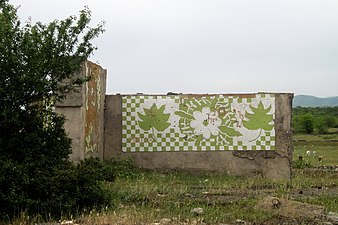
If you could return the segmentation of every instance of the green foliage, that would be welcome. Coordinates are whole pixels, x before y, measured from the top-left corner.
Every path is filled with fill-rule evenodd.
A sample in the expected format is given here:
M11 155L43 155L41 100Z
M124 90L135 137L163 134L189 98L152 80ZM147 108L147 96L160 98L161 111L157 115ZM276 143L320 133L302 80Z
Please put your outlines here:
M169 113L167 114L164 113L165 107L165 105L163 105L159 108L158 109L155 103L151 106L151 108L150 109L144 108L144 110L145 114L138 113L139 118L140 116L141 121L138 122L140 127L144 130L148 131L152 128L156 129L158 131L163 131L169 127L170 123L168 122L170 115Z
M328 131L329 127L325 121L325 118L319 118L315 120L314 125L314 129L317 133L321 134L325 134L329 132Z
M311 134L313 131L314 127L314 123L313 116L309 113L305 115L300 117L300 120L302 128L305 133Z
M335 117L328 115L322 115L324 116L320 116L315 119L315 123L314 126L316 133L321 134L327 134L329 132L329 128L334 128L336 125L336 121Z
M328 115L333 117L338 118L338 106L334 107L297 107L293 108L293 114L296 115L303 115L309 113L316 116L321 116Z
M292 162L292 166L294 169L298 169L311 168L312 166L310 162L306 160L302 159L304 160L300 160L294 161Z
M293 109L293 118L292 123L294 132L299 133L313 133L324 134L329 132L330 128L334 128L338 127L338 107L315 107L317 108L309 107L297 107Z
M250 109L251 109L253 113L246 112L246 117L249 119L243 121L243 125L248 129L253 130L264 129L262 130L270 131L274 127L272 123L273 119L273 115L269 113L271 109L271 105L265 109L262 103L263 102L260 102L257 107L258 108L255 108L250 105Z
M39 213L45 216L49 213L54 216L60 216L61 211L70 212L78 208L91 207L102 204L105 200L103 192L98 183L102 178L101 171L96 170L92 173L88 173L90 165L97 163L87 161L75 166L68 162L68 156L71 152L71 141L67 136L63 127L64 119L52 111L54 102L62 100L67 92L73 89L73 86L85 82L88 78L79 77L75 75L79 70L81 65L96 48L91 43L92 39L98 36L103 30L103 23L94 28L89 28L90 16L90 11L86 8L80 12L79 18L73 16L61 21L56 20L48 24L43 24L39 22L35 24L28 22L22 25L18 17L16 8L4 0L0 0L0 7L0 149L0 203L1 207L0 218L11 217L23 211L33 214Z
M303 115L295 116L293 117L293 121L294 131L297 133L305 133L309 134L313 133L314 129L314 118L311 113L307 113Z
M69 215L74 214L84 209L90 209L93 207L101 207L110 204L110 194L102 188L101 181L113 181L115 177L110 165L97 159L87 159L80 162L77 166L67 161L62 165L52 166L47 171L44 165L34 169L39 171L33 171L33 168L29 168L32 174L27 174L25 166L15 163L9 160L5 161L1 161L2 165L1 170L2 175L0 181L2 185L1 192L0 202L3 207L0 214L0 218L10 218L24 211L31 215L35 215L39 214L44 218L52 217L53 218L60 218L61 215Z

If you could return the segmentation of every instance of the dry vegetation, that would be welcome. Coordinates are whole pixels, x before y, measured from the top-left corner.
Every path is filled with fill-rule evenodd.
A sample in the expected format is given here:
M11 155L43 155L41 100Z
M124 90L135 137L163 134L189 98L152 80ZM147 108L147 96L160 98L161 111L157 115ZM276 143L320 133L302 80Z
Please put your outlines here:
M125 162L121 164L120 172L116 180L111 183L104 183L105 188L112 194L112 206L99 211L81 212L72 220L72 224L128 224L151 224L155 225L170 224L295 224L322 224L326 222L330 224L327 218L316 218L311 216L311 212L304 210L304 214L297 218L290 216L282 216L276 212L263 210L256 207L259 202L268 195L291 201L301 202L323 207L325 213L332 212L338 212L338 170L334 166L338 159L337 155L338 149L336 143L322 137L324 141L316 142L311 141L315 136L302 137L308 140L295 142L294 165L299 168L293 168L292 182L288 183L282 182L274 182L257 177L236 177L221 173L211 173L203 172L194 174L174 171L168 172L145 171L133 168L130 164ZM29 219L22 217L12 224L39 223L39 218ZM319 162L316 157L306 156L306 152L311 148L315 149L318 155L324 155L323 161ZM303 161L309 162L305 167L299 167L298 156L303 156ZM192 212L197 208L201 208L203 213ZM64 218L68 220L73 218Z

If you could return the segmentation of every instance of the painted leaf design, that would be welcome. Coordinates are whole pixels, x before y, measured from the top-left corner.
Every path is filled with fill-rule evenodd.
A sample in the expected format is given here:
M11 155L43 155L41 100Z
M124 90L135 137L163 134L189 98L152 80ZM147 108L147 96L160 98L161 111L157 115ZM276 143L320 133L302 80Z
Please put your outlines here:
M176 111L175 114L183 118L184 118L191 120L195 118L191 115L183 111Z
M268 114L271 109L271 105L265 109L261 101L256 108L250 106L250 110L251 109L253 113L246 112L246 118L249 120L244 120L243 123L244 127L245 127L250 130L255 130L262 129L268 131L272 130L273 126L271 123L273 120L273 115L269 114Z
M212 101L211 100L210 108L213 112L216 108L216 105L218 101L218 98L214 97Z
M233 138L231 138L227 136L226 135L226 139L228 143L228 145L233 145Z
M217 129L213 127L213 133L210 129L205 132L210 132L210 137L212 136L218 140L217 142L221 145L226 145L233 142L233 137L243 136L240 132L236 131L234 125L237 121L235 113L231 109L231 105L227 101L220 99L216 96L211 97L194 99L195 98L188 98L181 100L181 103L179 107L180 110L175 112L175 116L176 115L180 117L179 123L179 127L182 134L184 134L186 138L184 140L194 141L194 146L200 146L201 142L205 139L203 135L194 135L196 127L192 127L191 124L192 121L196 121L199 119L194 116L194 112L203 112L203 108L207 108L214 113L213 116L217 116L217 120L221 120L221 125L217 125ZM216 132L218 128L219 132Z
M165 105L163 105L159 108L158 109L155 103L149 108L151 109L144 108L144 113L146 114L142 114L138 111L138 115L141 120L138 123L141 129L148 131L152 128L156 129L158 131L163 131L169 127L170 123L168 122L170 115L169 113L167 114L164 113L165 107Z
M235 128L224 126L220 126L219 128L221 132L226 133L228 136L233 137L237 136L237 137L242 135L242 134L234 129Z
M195 145L198 146L200 145L200 143L203 139L203 135L199 135L199 137L198 135L195 141Z

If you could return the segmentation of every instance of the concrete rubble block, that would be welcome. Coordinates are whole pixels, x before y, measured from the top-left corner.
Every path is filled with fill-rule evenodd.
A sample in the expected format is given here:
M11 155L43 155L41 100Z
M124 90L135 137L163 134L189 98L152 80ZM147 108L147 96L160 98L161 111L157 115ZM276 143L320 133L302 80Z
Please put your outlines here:
M203 208L197 207L199 208L193 208L191 211L192 214L196 215L200 215L204 214L204 212Z
M268 197L263 198L255 207L260 210L268 211L284 217L296 219L304 219L302 218L308 219L315 220L313 219L322 218L324 215L325 207L321 206L304 203L289 200L270 196L266 196Z
M335 223L333 224L338 224L338 213L333 212L329 212L326 216L326 218L333 222Z
M245 221L238 219L235 221L235 224L245 224L243 225L247 224Z

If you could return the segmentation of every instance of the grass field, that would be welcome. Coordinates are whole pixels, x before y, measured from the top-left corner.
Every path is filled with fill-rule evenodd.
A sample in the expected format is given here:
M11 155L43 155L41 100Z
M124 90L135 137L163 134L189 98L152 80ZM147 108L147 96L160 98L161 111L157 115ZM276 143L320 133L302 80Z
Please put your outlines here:
M293 161L298 160L301 155L304 160L308 161L312 166L338 166L338 134L330 134L326 135L294 135L294 148ZM307 157L306 152L311 151L311 155ZM319 157L323 157L321 161L319 161ZM313 153L312 155L313 151L317 152L314 156Z
M140 171L118 178L115 183L106 186L112 191L115 207L104 216L94 217L87 217L88 221L103 222L110 224L195 224L237 224L244 221L248 224L318 224L318 221L295 221L289 218L284 218L255 208L256 204L265 196L269 195L308 203L323 206L329 211L338 212L338 173L334 171L315 170L311 168L294 169L291 183L272 182L258 177L235 177L220 173L207 173L191 174L179 172L162 173L158 172ZM338 134L316 136L312 135L295 135L294 161L298 160L298 156L303 156L304 160L308 160L311 166L333 166L338 164L338 139ZM199 207L205 211L202 215L196 215L190 211ZM317 156L306 157L306 151L316 151ZM319 163L318 156L323 156L323 160Z
M319 220L312 220L307 218L297 219L285 217L258 209L254 206L265 196L271 196L313 204L325 207L327 212L331 211L338 212L338 189L336 181L338 177L337 173L314 171L307 169L297 170L294 171L292 184L273 182L258 178L248 177L235 177L219 173L204 173L194 174L179 172L166 173L145 171L136 171L125 176L120 177L113 183L106 183L104 187L112 193L113 206L99 211L84 212L75 218L63 218L72 222L67 224L80 224L89 225L93 224L110 225L161 225L170 224L193 225L258 224L324 224ZM23 216L11 224L16 225L35 224L56 225L61 223L39 223L38 218L32 219ZM199 215L191 212L195 208L202 208L204 213Z
M124 224L129 225L133 224L146 225L181 224L190 225L214 224L218 225L225 224L320 224L325 221L312 220L307 218L297 219L285 217L258 209L255 207L260 200L266 196L271 196L308 203L325 207L326 212L338 212L338 171L314 168L318 166L332 166L338 164L338 148L337 135L315 136L295 135L295 142L294 161L297 162L299 156L309 163L310 168L293 169L292 181L288 183L282 182L275 182L256 177L240 177L230 176L224 173L214 173L202 172L194 174L174 171L168 172L146 171L138 169L127 163L122 164L116 180L112 183L104 183L105 189L111 194L112 206L100 211L80 212L73 222L79 224L98 224L107 225ZM34 220L20 217L13 225L22 225ZM306 157L306 151L317 151L317 156ZM203 208L203 214L191 213L194 208ZM318 162L318 156L323 156L322 162Z
M309 203L326 207L326 211L333 211L338 212L338 190L336 182L338 178L337 173L330 173L314 172L305 168L305 170L295 170L292 186L282 183L276 183L257 178L241 177L230 177L224 174L189 174L178 172L164 174L156 172L140 172L128 177L121 177L111 184L104 185L112 194L113 206L99 211L84 212L75 218L63 218L67 220L72 220L74 224L82 224L89 225L94 224L109 225L122 224L129 225L134 224L141 225L183 224L187 225L206 224L244 224L243 220L248 224L321 224L317 221L306 219L296 219L281 217L282 216L254 208L256 204L265 196L272 196ZM39 220L23 217L13 222L14 225L39 224ZM204 213L200 215L192 213L191 210L198 207L202 208ZM47 223L53 225L59 223Z
M139 171L124 177L119 177L113 184L106 184L106 188L110 190L113 196L113 207L104 211L92 213L79 219L84 224L178 224L239 224L241 220L251 224L318 224L318 221L312 221L307 219L295 220L278 216L255 208L256 204L265 196L272 196L324 206L326 210L338 212L337 184L338 174L333 172L315 171L308 169L294 170L292 184L273 182L259 178L249 177L235 177L219 173L207 173L191 174L180 172L165 173L145 171ZM200 207L205 212L200 215L193 214L191 210Z

